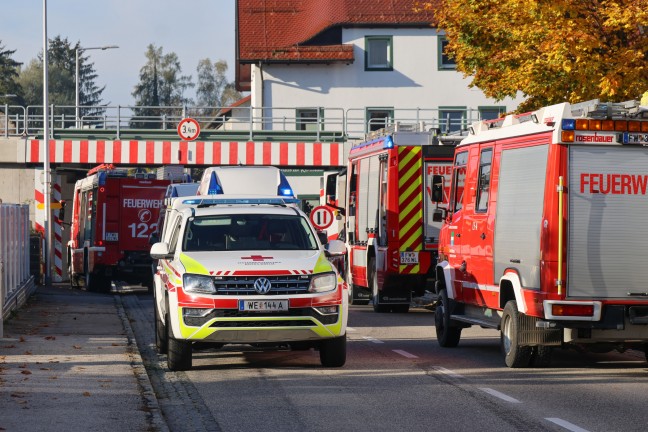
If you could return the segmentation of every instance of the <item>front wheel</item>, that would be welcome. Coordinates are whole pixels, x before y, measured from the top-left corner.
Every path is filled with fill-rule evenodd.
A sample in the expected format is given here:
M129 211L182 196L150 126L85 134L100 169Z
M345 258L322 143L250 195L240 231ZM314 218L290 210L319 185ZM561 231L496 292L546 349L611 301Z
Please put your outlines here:
M180 340L174 338L171 333L171 327L168 313L166 316L166 337L168 346L167 349L167 365L170 371L185 371L191 369L192 365L192 345L190 341Z
M528 367L532 359L533 349L531 346L519 346L519 336L521 324L522 314L518 311L516 301L508 301L505 306L501 322L501 348L505 358L505 364L510 368L519 368Z
M454 325L450 318L451 310L449 304L449 298L445 289L441 289L438 295L438 302L435 311L435 326L437 339L440 346L443 347L452 348L457 346L461 337L462 327Z
M370 287L372 291L372 298L373 308L375 312L382 313L390 311L390 306L385 305L380 303L380 293L378 283L377 271L376 266L376 261L374 257L369 259L368 264L367 270L368 274L368 282Z
M325 367L342 367L346 361L346 334L342 336L322 341L319 349L321 365Z
M161 319L158 312L157 308L157 304L154 304L155 333L156 346L160 354L166 354L168 350L168 342L166 328L165 323Z

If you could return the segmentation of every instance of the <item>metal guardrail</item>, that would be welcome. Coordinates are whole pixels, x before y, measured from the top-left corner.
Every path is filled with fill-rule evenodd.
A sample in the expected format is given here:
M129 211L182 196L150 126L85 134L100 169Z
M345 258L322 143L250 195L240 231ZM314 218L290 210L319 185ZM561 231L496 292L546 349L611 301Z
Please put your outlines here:
M155 106L88 106L78 107L82 117L75 118L76 106L51 105L48 116L50 123L51 138L92 136L98 139L125 139L137 137L177 137L176 128L181 118L192 117L201 124L201 139L240 137L247 140L280 138L286 140L301 140L334 141L363 138L370 131L399 124L416 124L419 130L437 130L441 135L460 130L464 130L473 122L481 119L479 109L426 109L422 108L400 109L385 109L386 115L382 118L371 118L366 108L286 107L203 107L173 106L165 107ZM30 106L0 105L0 136L43 136L43 106Z
M5 204L0 204L0 339L3 331L2 322L5 316L5 312L12 309L8 303L16 301L16 297L23 293L28 285L33 286L33 279L30 274L30 257L29 253L30 237L29 205Z

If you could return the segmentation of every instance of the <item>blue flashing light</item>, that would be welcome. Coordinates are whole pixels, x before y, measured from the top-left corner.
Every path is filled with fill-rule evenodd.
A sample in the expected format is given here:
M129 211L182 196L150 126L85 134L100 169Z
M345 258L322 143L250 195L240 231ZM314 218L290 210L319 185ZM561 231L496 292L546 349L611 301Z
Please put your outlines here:
M562 121L562 125L561 125L563 130L575 130L576 122L575 124L575 119L563 119Z
M277 195L282 196L294 197L294 194L292 189L287 179L284 174L280 172L280 183L277 190Z
M383 148L385 149L389 149L394 148L394 143L392 138L391 135L388 135L384 140Z
M100 171L98 174L98 185L101 186L105 185L106 181L107 175L106 171Z
M223 194L224 192L221 185L219 183L215 172L212 172L211 175L210 182L208 190L208 195L212 195Z

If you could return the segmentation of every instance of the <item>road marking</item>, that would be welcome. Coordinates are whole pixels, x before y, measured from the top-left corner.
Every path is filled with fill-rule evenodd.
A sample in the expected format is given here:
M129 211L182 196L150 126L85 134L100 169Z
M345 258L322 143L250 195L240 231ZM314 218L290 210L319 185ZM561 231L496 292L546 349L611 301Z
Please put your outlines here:
M508 402L517 403L521 403L520 401L505 394L490 388L478 388L481 390L498 398Z
M407 358L418 358L418 356L412 354L402 350L391 350L394 352Z
M453 371L440 366L434 366L433 368L438 371L454 378L464 378L463 376Z
M563 420L559 418L545 418L545 419L562 427L570 431L575 432L589 432L587 430L577 426L567 421Z
M356 332L357 330L353 328L349 327L347 327L347 331L352 332Z
M380 344L384 343L384 342L379 340L372 337L367 336L363 336L363 339L367 340L373 343Z

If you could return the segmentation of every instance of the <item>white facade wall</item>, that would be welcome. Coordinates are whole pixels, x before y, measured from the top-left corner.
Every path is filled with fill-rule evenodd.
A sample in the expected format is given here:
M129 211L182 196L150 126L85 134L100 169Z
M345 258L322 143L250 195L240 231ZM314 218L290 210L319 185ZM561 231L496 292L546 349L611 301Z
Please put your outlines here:
M295 107L325 107L325 117L339 117L336 108L343 108L348 120L356 119L361 122L365 119L364 110L370 107L382 107L413 110L406 112L402 111L394 114L396 119L406 117L416 118L416 108L427 109L419 112L419 117L429 118L435 115L434 111L440 107L463 107L475 109L479 107L504 107L505 111L512 111L522 99L513 100L509 99L499 102L485 97L481 90L469 87L470 80L455 70L438 70L438 36L436 29L408 28L349 28L343 30L343 44L354 44L355 61L351 64L263 65L262 101L254 92L259 90L258 82L253 86L253 101L267 107L273 106L272 117L284 117L295 116ZM365 71L365 36L393 36L393 71Z

